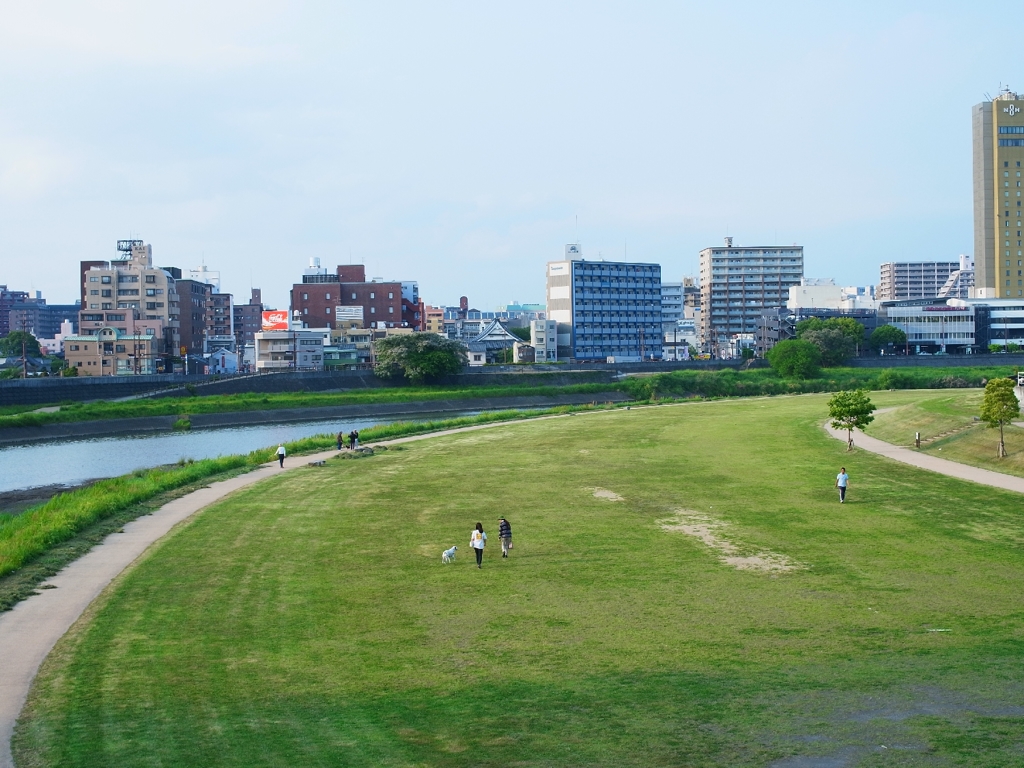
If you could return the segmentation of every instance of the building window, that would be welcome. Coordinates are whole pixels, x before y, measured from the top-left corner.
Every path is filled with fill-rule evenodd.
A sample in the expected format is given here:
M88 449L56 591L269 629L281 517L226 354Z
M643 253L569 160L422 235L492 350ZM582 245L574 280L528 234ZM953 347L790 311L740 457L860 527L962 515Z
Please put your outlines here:
M357 298L357 294L353 292L351 295L351 297L353 300Z
M303 293L303 300L308 300L308 293Z
M370 310L371 314L375 314L375 307L371 307Z
M329 300L331 299L331 295L330 293L326 293L325 296L325 300Z
M151 274L145 276L145 282L148 283L156 283L156 276Z
M329 316L331 314L330 309L331 308L325 308L325 314Z
M389 314L393 314L393 307L388 307L388 310Z
M394 297L393 292L389 292L388 294L388 298L391 299L395 298Z
M99 280L99 278L94 276L90 276L92 277L89 277L89 282L98 282Z
M111 282L111 277L109 276L104 276L101 278L101 282L106 284L110 284Z
M308 315L308 308L303 308L303 314Z
M370 300L375 298L375 292L370 292L369 295Z

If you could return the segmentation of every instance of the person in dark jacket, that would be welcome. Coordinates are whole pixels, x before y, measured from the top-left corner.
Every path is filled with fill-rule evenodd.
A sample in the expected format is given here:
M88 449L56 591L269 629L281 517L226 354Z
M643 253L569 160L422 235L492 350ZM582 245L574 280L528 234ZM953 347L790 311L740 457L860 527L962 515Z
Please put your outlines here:
M512 530L508 521L503 516L499 520L499 540L501 544L502 554L502 558L507 558L509 550L512 548Z

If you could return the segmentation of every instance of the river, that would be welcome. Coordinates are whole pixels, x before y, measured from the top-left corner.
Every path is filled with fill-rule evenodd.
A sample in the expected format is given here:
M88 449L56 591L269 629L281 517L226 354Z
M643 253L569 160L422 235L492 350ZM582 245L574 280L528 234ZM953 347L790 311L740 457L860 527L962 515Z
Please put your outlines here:
M365 429L377 424L387 424L396 421L426 421L471 415L475 412L421 414L416 418L384 418L321 421L189 431L142 435L131 435L38 443L0 448L0 493L51 485L74 486L90 480L119 476L140 469L175 463L182 459L201 459L248 452L318 434Z

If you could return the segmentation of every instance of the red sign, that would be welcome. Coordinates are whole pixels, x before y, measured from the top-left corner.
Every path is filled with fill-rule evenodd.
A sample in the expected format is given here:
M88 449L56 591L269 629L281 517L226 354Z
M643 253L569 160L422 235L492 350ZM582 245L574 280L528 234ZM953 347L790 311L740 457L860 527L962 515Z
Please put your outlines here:
M288 311L262 311L262 330L265 331L289 330Z

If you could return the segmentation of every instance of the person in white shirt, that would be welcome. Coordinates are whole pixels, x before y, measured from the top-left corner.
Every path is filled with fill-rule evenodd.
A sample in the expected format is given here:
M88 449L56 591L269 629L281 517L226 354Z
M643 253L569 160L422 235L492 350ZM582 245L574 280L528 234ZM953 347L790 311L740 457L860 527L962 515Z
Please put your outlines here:
M482 527L482 523L478 522L471 534L470 547L474 549L478 568L482 568L482 557L487 538L487 536Z
M840 500L841 503L845 503L845 497L849 482L849 478L845 467L841 467L841 472L837 475L836 486L839 490Z
M276 452L280 467L283 468L283 465L286 454L286 450L283 444L280 444Z

